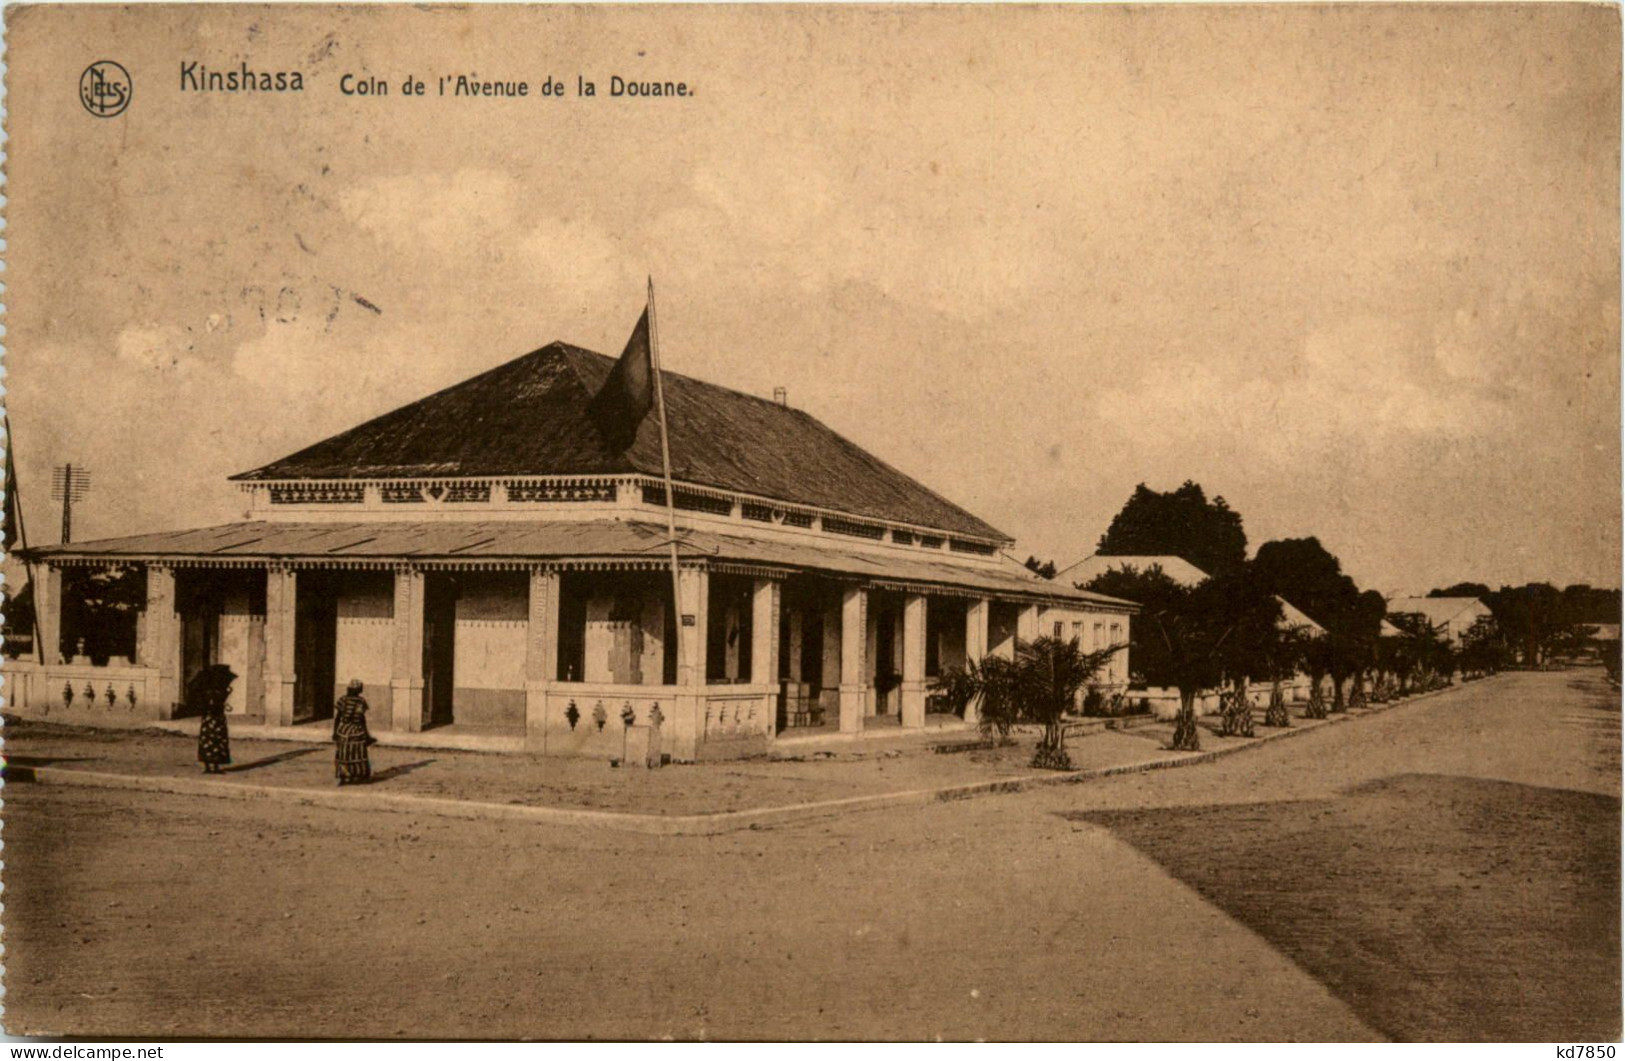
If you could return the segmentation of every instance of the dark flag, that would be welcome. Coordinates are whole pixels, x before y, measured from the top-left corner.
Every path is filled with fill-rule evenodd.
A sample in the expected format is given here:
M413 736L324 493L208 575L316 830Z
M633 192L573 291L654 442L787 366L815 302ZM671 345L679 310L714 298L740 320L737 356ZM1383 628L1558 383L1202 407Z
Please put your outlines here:
M635 327L620 357L592 402L590 409L604 439L617 451L624 451L634 443L639 427L653 406L655 394L650 338L649 313L647 306Z

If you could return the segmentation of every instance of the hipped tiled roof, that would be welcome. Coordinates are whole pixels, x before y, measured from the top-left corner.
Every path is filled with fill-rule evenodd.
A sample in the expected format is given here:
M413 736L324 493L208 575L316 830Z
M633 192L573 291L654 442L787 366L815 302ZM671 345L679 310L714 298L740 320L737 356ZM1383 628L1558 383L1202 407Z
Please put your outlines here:
M259 468L233 477L250 481L627 474L662 475L658 423L652 414L644 420L631 447L619 452L607 443L587 409L615 361L609 357L557 342ZM840 436L804 411L669 372L662 372L675 480L986 539L1011 540L1007 535Z
M28 556L58 561L91 560L236 562L280 561L334 564L353 561L502 563L547 560L645 560L655 565L667 561L665 527L637 521L468 521L437 522L367 521L300 523L253 521L199 529L162 532L31 549ZM1038 578L1025 570L1004 565L975 565L898 551L872 553L819 541L798 542L700 530L680 531L682 557L820 572L882 583L900 583L981 592L995 597L1041 599L1133 611L1137 605Z

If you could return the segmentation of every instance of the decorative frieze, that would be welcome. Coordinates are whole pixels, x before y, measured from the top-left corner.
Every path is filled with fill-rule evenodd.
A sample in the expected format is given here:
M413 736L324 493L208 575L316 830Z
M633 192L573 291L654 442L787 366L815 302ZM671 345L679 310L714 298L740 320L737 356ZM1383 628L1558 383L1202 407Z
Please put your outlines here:
M302 483L274 484L269 487L269 499L272 504L286 505L325 504L362 504L365 499L365 484L344 482L346 483Z
M446 487L442 501L448 503L489 503L491 499L491 487L489 482L483 483L464 483L454 484Z
M822 529L826 532L879 541L886 537L886 528L882 525L865 523L828 516L822 519Z
M412 503L425 503L426 499L421 486L410 484L385 484L380 487L380 496L382 501L389 504Z
M508 501L518 503L615 503L618 496L617 484L611 480L589 481L529 482L511 482L507 484Z
M678 487L673 490L673 508L727 516L733 513L733 501L727 497ZM657 484L645 484L642 488L642 498L645 505L666 506L665 486Z

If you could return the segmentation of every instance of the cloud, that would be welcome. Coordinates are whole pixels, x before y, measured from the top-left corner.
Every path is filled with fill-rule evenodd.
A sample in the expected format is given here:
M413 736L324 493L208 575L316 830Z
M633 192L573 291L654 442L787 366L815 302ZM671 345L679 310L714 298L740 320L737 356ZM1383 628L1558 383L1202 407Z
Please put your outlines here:
M337 198L343 217L390 249L393 268L442 278L447 283L499 282L495 294L505 295L504 287L544 293L591 303L622 291L641 277L637 247L628 248L618 236L594 223L577 203L542 194L514 176L489 169L467 168L448 173L416 173L374 178L351 187Z

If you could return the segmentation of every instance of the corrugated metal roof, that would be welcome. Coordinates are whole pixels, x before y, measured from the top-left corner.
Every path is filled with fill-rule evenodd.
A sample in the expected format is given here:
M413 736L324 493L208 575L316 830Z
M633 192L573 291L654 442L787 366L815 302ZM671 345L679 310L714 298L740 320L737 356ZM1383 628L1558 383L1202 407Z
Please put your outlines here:
M1185 586L1194 586L1208 578L1209 574L1183 558L1173 555L1149 556L1123 556L1095 554L1082 560L1058 573L1055 579L1073 584L1086 583L1111 570L1128 568L1142 573L1155 566L1176 583Z
M235 478L253 480L645 474L663 474L657 420L646 416L630 449L617 450L605 440L587 407L615 363L613 358L557 342ZM670 372L662 372L675 480L989 539L1009 541L1009 536L860 448L803 411Z
M1095 554L1057 574L1057 580L1063 580L1070 584L1086 584L1107 571L1125 568L1138 572L1149 571L1153 566L1160 567L1163 573L1177 584L1188 587L1197 585L1210 577L1208 573L1177 555L1137 556L1119 556ZM1282 629L1303 629L1310 637L1326 633L1325 628L1284 598L1276 594L1282 613L1277 625Z
M1469 611L1477 615L1491 615L1491 610L1478 597L1398 597L1387 601L1387 615L1408 614L1421 614L1435 627L1442 625Z
M97 541L36 547L29 556L51 559L232 561L273 560L337 562L346 560L401 561L526 561L542 559L648 559L656 563L667 557L665 527L638 521L515 521L290 523L256 521L214 527L147 534ZM831 544L793 542L700 530L679 530L681 553L719 561L823 572L878 581L980 591L995 595L1043 599L1135 609L1131 603L1079 590L1001 565L959 564L898 549L896 554L872 554Z

